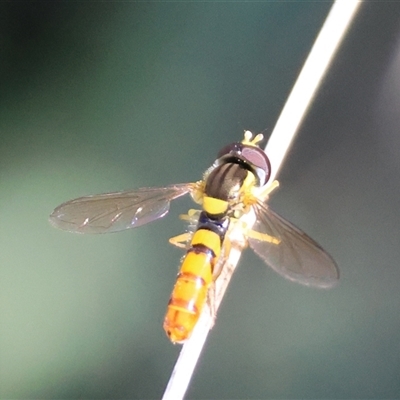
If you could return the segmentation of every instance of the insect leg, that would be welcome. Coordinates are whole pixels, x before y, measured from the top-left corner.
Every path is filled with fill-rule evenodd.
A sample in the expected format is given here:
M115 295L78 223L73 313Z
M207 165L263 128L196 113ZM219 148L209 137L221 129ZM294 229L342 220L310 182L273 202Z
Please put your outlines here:
M265 199L269 196L271 192L272 192L277 188L279 187L279 182L276 180L274 180L271 185L269 185L262 189L262 190L259 194L259 196Z
M242 225L242 229L246 232L246 236L249 238L255 239L261 241L268 242L274 244L279 244L281 240L273 236L253 230L248 228L247 224L235 218L230 219L236 223L241 223Z
M256 239L257 240L267 242L274 244L278 244L280 243L280 239L274 237L264 233L259 232L252 230L248 230L246 233L248 238Z
M187 245L190 240L192 236L192 234L191 232L187 232L173 237L169 239L169 243L179 248L187 249Z
M179 215L179 218L185 221L187 221L191 224L196 224L198 220L199 216L201 212L200 210L190 209L187 214L183 214Z

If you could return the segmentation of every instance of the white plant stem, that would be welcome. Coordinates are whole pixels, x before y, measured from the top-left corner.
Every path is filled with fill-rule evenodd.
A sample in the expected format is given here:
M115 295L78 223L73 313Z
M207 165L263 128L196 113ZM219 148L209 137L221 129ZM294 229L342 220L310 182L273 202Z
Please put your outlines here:
M272 175L269 182L274 180L290 147L299 126L328 67L358 8L360 1L356 0L336 0L332 7L282 111L268 142L265 150L271 162L272 168ZM208 307L206 306L189 340L184 344L171 376L167 387L164 393L163 400L178 400L183 399L207 336L214 322L213 318ZM234 229L230 237L232 241L232 249L220 276L215 283L215 310L217 310L228 286L231 277L239 261L244 245L244 240L241 229ZM254 214L248 213L246 221L250 227L254 222Z

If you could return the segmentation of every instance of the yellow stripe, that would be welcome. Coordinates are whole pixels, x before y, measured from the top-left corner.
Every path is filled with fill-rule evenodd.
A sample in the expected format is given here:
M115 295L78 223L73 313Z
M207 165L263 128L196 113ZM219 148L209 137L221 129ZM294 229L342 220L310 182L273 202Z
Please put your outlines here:
M203 209L208 213L213 215L217 215L222 214L226 212L228 208L228 202L223 200L217 199L212 197L204 196L203 201Z
M183 274L188 274L186 273L201 277L205 282L208 286L212 281L212 267L210 263L207 255L203 253L197 254L193 252L189 251L186 256L182 264L180 272Z
M221 247L221 241L219 235L212 231L205 229L198 229L194 234L191 243L192 245L201 244L205 246L213 251L216 257L218 257L220 253Z

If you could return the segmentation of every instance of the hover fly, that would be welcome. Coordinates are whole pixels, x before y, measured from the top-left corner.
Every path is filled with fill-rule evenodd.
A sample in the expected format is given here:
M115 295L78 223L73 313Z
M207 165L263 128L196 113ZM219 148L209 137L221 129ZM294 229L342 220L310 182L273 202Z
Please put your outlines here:
M269 159L258 143L263 139L261 134L254 136L247 130L242 141L233 143L223 148L212 165L205 173L202 179L194 183L177 184L156 188L146 188L81 197L64 203L57 207L50 216L51 223L58 228L75 233L108 233L138 227L165 216L168 212L171 201L189 193L197 204L201 205L201 210L191 210L181 217L196 229L170 239L171 243L186 250L167 308L163 327L171 341L180 343L189 338L207 301L213 301L209 294L229 255L231 244L230 233L234 226L240 226L248 245L262 260L279 274L288 279L309 286L328 288L333 286L339 278L339 271L333 259L312 239L296 227L271 210L267 204L269 193L278 186L277 181L269 182L271 167ZM257 219L253 226L246 226L243 217L252 211Z

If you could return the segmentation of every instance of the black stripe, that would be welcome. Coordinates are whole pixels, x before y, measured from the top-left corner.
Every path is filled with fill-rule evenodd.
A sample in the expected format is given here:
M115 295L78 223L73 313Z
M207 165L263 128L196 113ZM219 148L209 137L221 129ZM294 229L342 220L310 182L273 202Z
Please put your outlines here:
M224 182L225 182L231 168L232 168L233 164L224 164L214 169L210 175L207 180L205 191L207 195L211 197L218 198L226 201L224 194L221 198L221 192L222 194L221 187Z
M220 218L216 219L210 217L207 213L203 211L200 215L197 227L197 230L202 229L208 230L213 232L219 236L221 243L224 239L226 233L229 227L230 219L224 215Z
M227 163L216 167L209 175L206 180L205 194L210 197L226 201L228 201L230 195L233 188L241 187L246 177L247 177L248 171L243 165L234 163Z
M189 301L183 300L185 299L171 297L169 301L168 306L177 307L195 314L198 314L198 309L195 304ZM180 325L177 326L180 327Z
M193 282L201 284L199 285L202 286L206 286L206 283L204 279L200 275L196 275L192 273L188 272L180 272L177 277L177 280L183 280L187 282Z
M205 245L198 243L200 244L195 244L190 247L187 252L192 252L196 254L204 254L211 258L211 259L215 259L216 257L216 255L212 249Z

